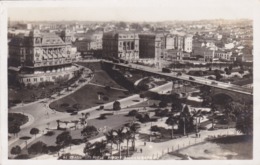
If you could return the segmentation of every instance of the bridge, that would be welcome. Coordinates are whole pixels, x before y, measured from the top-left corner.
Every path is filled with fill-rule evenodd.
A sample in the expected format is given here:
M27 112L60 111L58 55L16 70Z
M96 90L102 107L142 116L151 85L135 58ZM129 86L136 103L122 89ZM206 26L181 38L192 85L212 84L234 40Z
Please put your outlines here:
M241 101L241 100L245 101L249 101L253 100L253 89L248 88L228 83L220 82L221 81L210 80L203 77L190 76L188 75L183 74L180 76L177 75L177 73L163 73L160 69L156 68L153 68L146 66L136 64L132 64L114 63L110 61L102 60L100 61L111 64L116 66L120 68L134 69L137 70L147 73L151 75L154 75L162 77L169 79L180 80L196 84L209 86L212 87L212 96L222 94L228 95L230 97L234 100Z

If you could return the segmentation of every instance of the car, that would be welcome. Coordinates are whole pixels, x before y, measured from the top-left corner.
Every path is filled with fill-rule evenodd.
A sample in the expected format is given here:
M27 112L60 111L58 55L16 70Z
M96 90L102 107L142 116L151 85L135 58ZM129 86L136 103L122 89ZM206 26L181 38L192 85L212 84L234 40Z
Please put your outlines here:
M177 76L182 76L182 74L183 73L179 72L178 71Z
M196 80L192 77L189 77L189 80Z
M162 68L162 72L165 73L171 73L171 70L168 68Z
M218 85L218 83L213 81L210 83L213 85Z

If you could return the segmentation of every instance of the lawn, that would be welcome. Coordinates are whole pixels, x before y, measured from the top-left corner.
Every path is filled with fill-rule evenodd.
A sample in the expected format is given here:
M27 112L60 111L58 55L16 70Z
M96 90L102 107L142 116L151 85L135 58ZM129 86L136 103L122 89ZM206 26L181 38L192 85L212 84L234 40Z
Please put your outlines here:
M123 126L123 125L132 121L132 117L130 117L123 115L110 115L106 117L108 118L103 120L97 119L93 119L87 120L88 125L92 125L99 129L99 128L103 128L105 126L109 129L107 130L113 129L117 129ZM37 141L41 141L48 145L49 146L55 146L56 144L56 137L63 131L59 130L52 130L55 134L51 136L42 136L33 142L28 145L28 148L33 144L37 142ZM72 129L68 128L67 127L67 131L69 131L72 136L72 139L82 139L83 137L82 135L81 137L81 132L82 128L75 130L73 127ZM96 136L89 139L89 140L97 138L104 135L102 134L105 132L101 132ZM26 150L24 148L22 153L27 154ZM60 126L63 128L64 125ZM83 152L83 149L82 150Z
M20 126L28 122L29 119L27 118L29 117L19 113L8 113L8 126L12 125L16 125Z
M112 79L111 78L105 71L101 70L102 71L98 71L94 73L94 76L92 80L91 79L91 83L99 84L100 85L113 87L122 89L126 89L124 88L118 84Z
M92 63L78 63L78 64L88 68L92 70L94 72L94 76L92 80L91 79L91 83L99 84L100 85L114 87L124 89L124 88L114 81L106 72L106 71L102 69L101 64L100 62L94 62Z
M101 87L93 85L85 85L85 86L73 93L63 98L53 102L50 105L51 108L61 112L65 112L69 110L81 110L96 106L101 105L105 103L111 102L127 96L123 91L111 89L106 90L104 87ZM102 92L104 95L103 97L102 95L100 100L98 100L98 92Z

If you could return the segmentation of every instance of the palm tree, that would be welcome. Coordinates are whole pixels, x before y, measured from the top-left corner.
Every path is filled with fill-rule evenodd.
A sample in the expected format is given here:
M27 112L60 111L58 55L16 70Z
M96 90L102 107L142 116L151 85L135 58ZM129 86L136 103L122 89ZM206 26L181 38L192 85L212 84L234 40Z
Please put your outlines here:
M180 119L183 123L183 135L186 136L186 133L187 121L189 121L190 117L189 107L187 105L185 106L184 107L182 111L179 116L179 121Z
M133 137L131 136L133 136L132 132L128 129L126 133L125 132L125 137L127 144L127 158L129 155L129 142Z
M166 120L166 124L172 126L171 137L173 140L173 133L174 127L177 123L178 125L178 121L176 117L175 116L171 116Z
M202 114L201 115L201 110L195 111L197 110L193 110L192 113L193 114L192 117L194 117L196 120L196 133L200 132L198 130L198 125L200 125L200 119L203 119L204 118ZM198 121L199 118L199 123Z
M140 124L136 123L134 123L130 125L129 128L133 135L132 138L132 146L134 152L135 149L135 136L139 130L140 128Z
M114 131L115 135L114 133L116 142L118 144L119 150L119 159L121 159L121 143L123 143L125 135L124 132L124 127L123 127L119 129Z
M105 132L105 136L108 144L109 142L111 145L110 157L112 158L113 144L115 142L115 138L114 133L113 135L114 130L112 130L108 131L106 134Z

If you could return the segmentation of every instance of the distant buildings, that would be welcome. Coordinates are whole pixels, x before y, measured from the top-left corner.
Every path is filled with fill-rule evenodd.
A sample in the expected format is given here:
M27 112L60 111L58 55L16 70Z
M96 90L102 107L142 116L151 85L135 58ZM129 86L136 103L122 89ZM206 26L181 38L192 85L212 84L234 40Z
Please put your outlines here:
M103 44L102 40L103 36L103 32L96 32L92 33L80 34L76 34L73 36L77 38L76 39L74 43L74 46L77 47L77 51L80 52L82 57L89 58L96 58L101 57L102 54Z
M38 30L31 30L28 36L22 36L14 37L9 43L9 65L11 69L16 68L18 81L25 84L34 84L47 81L53 81L68 80L74 76L74 71L78 69L71 63L77 60L78 54L76 53L76 49L72 47L71 42L71 33L67 30L63 31L60 36L53 33L42 33Z

